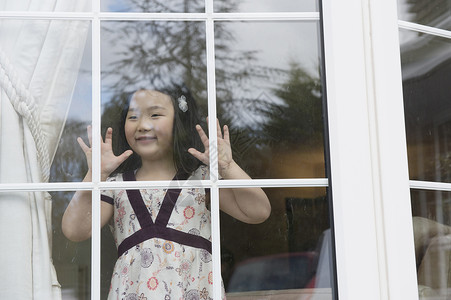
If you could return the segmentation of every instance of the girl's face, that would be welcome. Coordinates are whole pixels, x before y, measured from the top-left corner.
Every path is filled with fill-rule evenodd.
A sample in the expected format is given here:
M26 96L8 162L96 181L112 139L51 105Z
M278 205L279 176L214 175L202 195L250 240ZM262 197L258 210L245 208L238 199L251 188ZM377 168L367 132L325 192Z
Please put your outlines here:
M140 90L135 93L131 100L130 105L125 124L125 133L126 139L132 150L138 154L142 160L151 160L172 159L173 151L173 136L172 136L174 117L174 108L171 99L168 95L152 90Z

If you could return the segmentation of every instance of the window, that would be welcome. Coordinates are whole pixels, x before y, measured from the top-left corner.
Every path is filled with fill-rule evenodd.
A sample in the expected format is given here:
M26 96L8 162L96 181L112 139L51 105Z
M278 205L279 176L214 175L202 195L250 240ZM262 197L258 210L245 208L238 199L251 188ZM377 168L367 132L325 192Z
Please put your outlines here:
M374 0L347 2L330 1L145 1L47 1L8 1L0 3L0 59L1 85L0 203L2 215L1 239L9 246L1 248L5 272L0 277L0 293L14 293L15 298L31 298L32 289L46 299L62 285L63 299L105 299L116 259L114 242L107 226L100 230L101 192L107 190L182 187L209 189L212 222L214 290L216 299L221 294L220 276L230 299L279 296L324 299L415 299L429 284L430 276L416 268L414 229L417 225L411 215L433 216L438 223L445 225L448 193L447 148L448 134L447 107L434 96L434 105L421 106L421 92L439 93L431 81L446 70L446 60L419 65L418 61L443 58L449 38L447 15L435 13L448 4L432 1L417 19L406 8L422 4ZM92 123L93 136L99 136L112 124L120 104L134 91L143 87L161 88L177 80L196 96L200 116L217 116L222 124L229 123L234 139L234 156L251 176L252 180L217 180L218 170L212 166L209 177L199 180L114 182L100 180L100 140L93 138L93 180L80 182L87 168L76 140L79 135L86 141L86 126ZM219 192L241 188L263 187L272 202L272 214L265 223L258 225L243 224L219 212ZM73 193L81 190L92 190L92 239L81 243L68 242L61 233L60 218ZM433 121L425 120L426 108L438 113ZM215 118L210 118L202 127L216 128ZM36 148L35 142L49 137L53 140ZM420 69L433 77L414 77ZM51 172L39 172L39 166L51 166ZM41 120L40 127L32 128L34 118ZM38 259L28 259L33 248ZM157 281L149 281L149 287L155 287Z
M4 9L2 27L11 34L13 26L37 29L39 24L44 32L50 26L61 27L65 24L83 32L77 49L77 64L71 68L72 75L66 99L73 99L61 108L61 116L42 120L49 130L57 119L61 119L51 150L53 161L49 180L28 180L26 176L17 181L2 181L2 195L9 198L12 189L22 193L38 194L48 190L52 198L52 257L57 276L52 278L55 290L59 281L64 299L104 298L109 290L109 283L116 259L113 238L106 227L100 231L100 193L124 188L163 187L175 183L155 181L119 183L100 181L100 142L93 138L93 180L80 184L87 167L76 140L79 135L87 142L86 127L92 123L93 136L105 132L106 127L114 125L121 102L132 92L144 87L163 89L169 83L183 83L182 90L193 94L197 101L199 114L204 117L217 115L222 124L230 125L235 158L254 180L215 180L218 171L212 166L211 176L199 181L178 182L185 187L209 189L211 199L215 294L221 294L220 277L230 299L245 299L255 295L262 297L300 295L333 298L334 280L332 213L326 172L327 138L324 115L325 101L319 6L314 2L297 5L290 3L241 3L191 1L188 6L175 1L163 6L159 1L105 1L93 4L94 12L80 7L59 9L33 8L25 12L24 8ZM272 204L273 212L268 221L260 225L243 224L218 211L218 193L234 188L241 189L252 186L263 187ZM93 239L80 243L70 242L64 237L60 226L63 213L75 190L90 190L95 203L92 209ZM268 276L258 277L255 270L266 270ZM216 127L212 117L204 126ZM37 80L32 91L43 89Z

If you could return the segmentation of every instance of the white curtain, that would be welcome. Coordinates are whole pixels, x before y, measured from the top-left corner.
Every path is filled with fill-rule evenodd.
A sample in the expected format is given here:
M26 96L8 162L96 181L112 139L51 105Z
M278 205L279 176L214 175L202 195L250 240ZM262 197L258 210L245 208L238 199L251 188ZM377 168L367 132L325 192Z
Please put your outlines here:
M48 182L50 164L54 154L63 128L75 85L90 23L88 21L22 20L0 19L0 183ZM51 200L47 192L2 192L0 199L0 299L61 299L61 294L51 257ZM86 11L90 9L91 0L1 0L0 11Z

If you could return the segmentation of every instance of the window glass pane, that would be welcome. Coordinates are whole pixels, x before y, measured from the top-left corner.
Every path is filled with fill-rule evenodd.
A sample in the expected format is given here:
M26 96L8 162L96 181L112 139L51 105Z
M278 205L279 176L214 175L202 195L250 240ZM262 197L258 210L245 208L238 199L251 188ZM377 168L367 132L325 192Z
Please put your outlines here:
M424 34L401 30L401 53L405 112L410 178L416 180L451 182L451 170L450 166L451 160L451 106L449 102L451 91L448 87L449 79L451 75L451 52L451 40Z
M325 188L269 188L264 189L271 203L272 210L269 218L263 223L256 225L246 224L224 213L221 214L221 246L222 276L227 294L227 299L302 299L310 297L321 299L332 299L333 268L330 260L331 254L331 238L328 200Z
M199 13L204 12L205 8L205 0L174 0L170 1L156 0L101 0L101 11L120 12L141 12L174 13Z
M61 286L62 299L91 299L91 240L89 239L79 242L70 241L63 233L62 228L62 219L65 211L75 192L50 192L52 199L52 241L52 255L53 263L55 267L58 281ZM73 224L73 226L79 226L82 224ZM91 222L90 217L85 220Z
M87 170L87 165L86 156L77 141L77 137L82 137L84 142L89 145L87 130L88 126L92 124L92 81L91 70L92 68L91 41L90 29L86 40L86 44L81 62L76 85L73 94L63 131L60 138L51 169L50 177L50 181L55 181L78 182L82 180Z
M216 38L216 65L217 109L219 118L222 124L228 124L231 130L233 154L236 161L254 178L288 178L325 177L324 157L322 99L318 24L314 22L217 22L215 26Z
M203 146L195 127L199 122L205 130L207 111L205 35L205 26L203 22L103 22L101 46L102 56L102 103L103 107L102 118L103 134L110 125L113 129L113 147L117 155L130 147L136 152L120 169L136 169L140 164L140 157L150 153L140 151L158 151L153 154L172 155L178 169L184 169L192 172L198 167L199 161L186 151L191 147L203 152ZM130 104L139 114L133 117L136 122L125 122L126 115L122 116L125 123L121 126L121 112L127 113ZM133 129L140 140L128 140L124 130L126 124L144 127ZM157 101L165 111L150 110L152 101ZM175 118L172 141L171 121ZM156 138L157 143L153 140L143 138ZM172 179L170 178L153 178L157 179ZM138 134L141 129L144 134Z
M398 14L400 19L404 21L408 21L425 25L432 26L438 28L449 30L451 29L451 2L447 0L398 0Z
M92 0L81 0L77 1L67 0L55 0L51 1L31 0L2 0L0 3L0 11L19 11L42 12L86 12L91 11L92 5Z
M412 190L411 194L415 244L419 291L420 299L446 299L449 295L449 290L451 287L450 279L448 274L451 270L450 258L451 232L451 192L416 190Z
M318 1L316 0L247 0L240 1L214 0L214 7L215 11L220 12L307 12L318 11Z
M81 167L81 162L85 160L84 155L77 144L76 139L91 121L91 63L90 22L85 21L9 20L0 20L0 39L2 46L2 58L0 65L7 75L3 76L5 89L1 88L0 135L2 139L0 152L1 168L0 182L33 182L52 181L77 181L79 177L77 173ZM56 175L56 169L63 171Z

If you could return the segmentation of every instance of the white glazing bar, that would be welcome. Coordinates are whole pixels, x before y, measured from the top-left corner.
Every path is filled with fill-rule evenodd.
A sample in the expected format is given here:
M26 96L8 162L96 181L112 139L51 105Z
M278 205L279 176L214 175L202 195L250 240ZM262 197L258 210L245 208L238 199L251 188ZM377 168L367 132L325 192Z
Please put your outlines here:
M288 21L292 20L315 21L319 21L319 13L314 12L310 13L234 13L227 14L223 13L147 13L101 13L99 18L110 20L141 20L139 19L148 20L178 20L176 21L185 20L205 20L209 18L216 20L253 20L276 21Z
M34 11L0 11L0 19L41 19L45 20L49 19L56 20L60 19L69 20L92 20L93 16L92 12L55 12L51 11L47 12L43 11L42 12Z
M292 20L305 21L319 21L319 12L291 12L269 13L216 13L210 12L209 6L207 6L207 13L144 13L122 12L101 12L97 13L89 12L57 12L3 11L0 12L0 19L53 19L76 20L92 20L94 16L98 17L102 20L176 20L181 21L188 20L205 20L210 17L216 20L254 20L277 21L288 21Z
M318 21L320 18L318 12L294 12L290 13L284 12L279 13L214 13L212 17L216 20L262 20L266 21L289 20L297 20L314 21Z
M68 182L46 183L18 183L0 184L0 192L25 191L66 191L91 190L95 187L101 189L115 189L132 188L139 189L151 187L156 188L162 188L211 187L214 185L223 188L245 187L249 186L266 187L328 187L328 180L325 178L319 178L317 179L263 179L241 180L223 180L215 182L208 180L171 181L146 181L124 182L101 182L95 185L91 182Z
M201 20L205 20L207 16L205 13L121 13L107 12L103 12L99 15L102 20L164 20L168 20L187 21L192 20L196 21Z
M92 8L94 16L92 23L92 151L92 178L94 186L92 193L92 227L91 260L91 299L95 300L100 299L100 284L101 246L101 227L100 191L98 187L100 180L100 130L100 126L101 122L100 117L101 110L100 93L101 76L100 63L100 20L98 16L100 9L100 0L92 0Z
M411 30L418 32L424 33L440 37L449 38L451 38L451 31L432 27L415 23L404 21L398 21L399 28L401 28Z
M248 187L248 186L265 187L328 187L328 180L324 178L319 179L265 179L243 180L222 180L215 183L209 180L170 181L147 181L125 182L101 182L95 185L91 182L43 183L22 183L0 184L0 192L27 191L66 191L91 190L95 187L102 189L122 189L124 188L139 189L151 187L154 188L188 188L211 187L214 185L223 188Z
M98 185L100 182L100 153L101 119L101 90L100 49L100 20L98 16L98 12L100 8L99 0L93 0L93 7L94 15L92 23L92 181L94 185Z
M61 183L22 183L4 184L0 184L0 192L25 191L67 191L86 190L90 190L94 187L92 183L84 182L70 182L66 183L65 182Z
M100 211L100 190L96 187L92 192L92 221L91 254L91 299L95 300L100 299L100 295L101 259L101 230L100 226L101 222Z
M220 256L221 258L220 233L220 228L219 197L219 188L214 187L210 189L211 203L211 219L212 241L212 246L213 268L213 299L221 299L221 263Z
M451 183L438 182L422 181L410 180L410 188L413 189L433 190L436 191L451 191Z
M221 299L221 271L220 248L220 237L219 190L215 184L218 179L217 153L216 102L215 67L215 51L214 28L214 22L211 16L213 9L213 0L206 0L206 13L210 16L206 21L206 44L207 66L207 78L208 100L208 117L209 135L210 143L209 147L210 161L210 178L213 182L214 185L210 188L211 206L211 222L212 244L213 278L213 299L217 300Z
M247 180L221 180L217 181L209 180L170 181L147 181L125 182L103 182L98 186L102 189L136 188L143 188L147 187L158 188L176 188L180 187L184 188L189 187L212 187L216 186L220 188L258 187L328 187L328 179L252 179Z
M221 188L248 187L250 186L261 187L328 187L328 179L324 178L318 179L263 179L241 180L222 180L218 182L218 186Z
M171 181L157 181L113 182L103 182L99 184L99 189L113 189L128 188L133 189L151 188L176 188L180 187L184 188L189 187L212 187L227 188L252 187L328 187L328 179L253 179L248 180L218 180L220 181L207 180Z
M214 10L214 5L213 0L205 0L205 12L209 15L213 14Z

